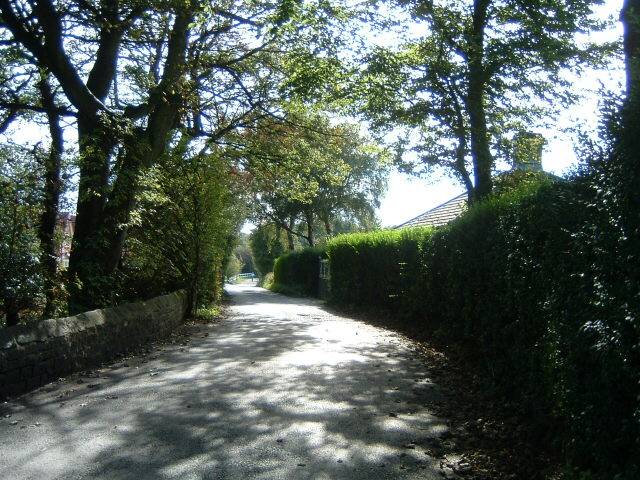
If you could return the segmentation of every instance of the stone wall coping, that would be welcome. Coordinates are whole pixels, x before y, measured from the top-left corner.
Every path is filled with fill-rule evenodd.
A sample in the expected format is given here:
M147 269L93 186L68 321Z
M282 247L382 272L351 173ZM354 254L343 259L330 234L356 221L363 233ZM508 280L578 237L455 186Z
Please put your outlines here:
M128 311L144 310L163 303L173 297L186 295L184 289L144 301L135 302L107 308L88 311L73 316L49 319L44 320L32 325L17 325L0 329L0 351L14 348L18 345L23 345L38 342L43 342L51 338L62 337L100 326L106 323L131 320L130 316L122 315Z

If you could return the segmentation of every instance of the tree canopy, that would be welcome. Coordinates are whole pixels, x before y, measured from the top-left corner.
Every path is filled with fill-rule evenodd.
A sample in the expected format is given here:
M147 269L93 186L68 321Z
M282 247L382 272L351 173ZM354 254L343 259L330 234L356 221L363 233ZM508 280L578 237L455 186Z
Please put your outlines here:
M114 1L63 1L45 0L20 2L0 1L2 55L7 71L0 87L0 105L6 109L3 127L15 118L18 112L54 112L71 120L76 128L79 172L77 214L70 263L72 310L92 307L99 292L118 269L141 178L177 140L178 130L207 149L214 148L232 130L252 128L259 119L277 117L277 103L294 91L311 91L318 88L310 83L313 76L292 75L299 67L291 59L305 57L305 73L331 62L331 36L325 33L330 20L339 12L324 2L282 2ZM42 70L53 83L51 109L33 96L33 90Z
M511 160L515 135L543 122L578 98L568 72L579 74L586 66L602 66L613 52L615 45L592 42L580 38L578 33L600 31L606 24L594 17L593 8L602 2L595 0L530 0L425 1L397 0L398 7L407 11L413 21L423 26L422 33L398 46L374 48L363 68L362 107L377 127L386 128L397 125L412 127L416 138L402 146L413 150L416 160L403 163L407 170L428 171L435 166L444 166L467 188L471 200L486 197L492 190L492 175L497 159Z
M254 191L255 215L258 221L272 222L288 233L288 248L293 249L293 236L299 237L312 247L315 242L317 226L321 226L325 236L331 236L337 223L351 222L354 228L370 228L376 225L375 211L386 188L386 179L388 164L386 152L362 136L356 126L347 123L333 124L323 115L293 111L288 117L287 123L279 125L269 121L253 135L243 139L243 148L237 153L242 159L251 178ZM304 231L299 228L301 224L305 224Z

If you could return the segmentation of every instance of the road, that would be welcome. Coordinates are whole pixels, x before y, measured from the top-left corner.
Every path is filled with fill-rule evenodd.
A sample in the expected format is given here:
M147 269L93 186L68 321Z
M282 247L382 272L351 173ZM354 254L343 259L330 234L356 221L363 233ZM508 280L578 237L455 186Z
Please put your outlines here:
M428 447L439 444L447 433L447 422L430 414L429 406L439 393L420 357L414 353L411 342L391 332L327 312L317 300L289 298L251 286L228 286L232 301L222 322L195 327L189 343L164 346L143 355L62 380L0 406L0 479L368 479L442 479L440 460L430 456Z

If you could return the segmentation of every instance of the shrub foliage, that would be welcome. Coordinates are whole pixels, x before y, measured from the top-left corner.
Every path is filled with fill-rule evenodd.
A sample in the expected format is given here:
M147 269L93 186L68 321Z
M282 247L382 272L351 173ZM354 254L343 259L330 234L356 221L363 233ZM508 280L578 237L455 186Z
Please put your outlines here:
M234 248L235 238L244 214L244 201L237 178L221 156L195 154L176 148L149 171L142 186L127 240L120 273L118 295L111 303L148 298L179 289L186 289L189 293L190 313L219 301L221 296L224 271Z

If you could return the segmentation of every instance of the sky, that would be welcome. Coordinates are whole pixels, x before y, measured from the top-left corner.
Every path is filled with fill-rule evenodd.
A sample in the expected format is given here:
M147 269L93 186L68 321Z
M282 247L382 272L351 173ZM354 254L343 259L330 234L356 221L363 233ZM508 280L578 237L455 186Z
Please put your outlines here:
M557 175L565 174L578 163L573 150L573 137L565 129L583 124L588 130L597 127L599 115L599 92L601 85L614 89L625 80L622 61L606 71L589 71L576 80L577 86L584 89L584 98L577 104L563 113L557 120L555 127L540 131L545 137L547 144L543 153L543 166L544 170ZM442 174L432 176L427 179L420 179L395 171L390 174L388 189L377 212L383 227L391 227L403 223L463 192L464 188L460 183ZM600 10L601 15L611 15L617 19L622 6L623 0L606 0ZM601 34L604 41L622 37L622 26L618 21L611 31Z

